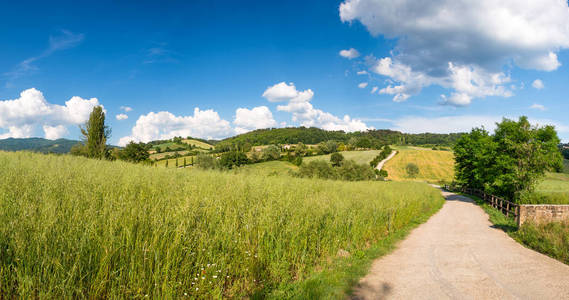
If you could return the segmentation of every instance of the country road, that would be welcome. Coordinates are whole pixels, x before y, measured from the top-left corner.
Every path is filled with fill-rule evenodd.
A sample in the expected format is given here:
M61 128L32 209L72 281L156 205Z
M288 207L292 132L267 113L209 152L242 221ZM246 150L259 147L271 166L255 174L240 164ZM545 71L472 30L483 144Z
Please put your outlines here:
M493 228L485 212L466 197L442 191L447 201L441 210L425 223L414 230L398 247L394 252L375 261L372 266L369 274L360 281L354 291L352 299L569 299L569 266L520 245L499 229Z
M376 167L376 169L381 171L381 170L383 167L383 165L397 154L397 151L393 150L390 154L390 155L380 162L378 164Z

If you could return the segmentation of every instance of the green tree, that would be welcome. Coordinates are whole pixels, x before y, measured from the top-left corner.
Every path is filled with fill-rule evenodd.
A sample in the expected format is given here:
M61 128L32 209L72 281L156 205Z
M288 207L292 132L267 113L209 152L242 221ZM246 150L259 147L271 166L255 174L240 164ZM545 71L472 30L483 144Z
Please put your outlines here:
M276 160L280 159L280 154L281 152L279 148L275 145L269 145L269 146L263 149L262 152L262 159L266 161Z
M131 141L126 145L124 149L120 150L118 153L118 158L122 160L136 163L146 161L149 159L149 155L148 151L151 145L143 143L135 143Z
M300 142L296 145L296 146L294 150L295 156L305 156L307 152L307 147L304 143Z
M247 158L246 154L240 151L231 151L223 154L222 155L220 159L220 165L225 168L231 169L249 163L249 159Z
M214 156L202 153L197 155L195 163L195 166L201 169L216 169L218 168L218 164L217 160Z
M330 158L330 161L333 167L338 167L341 165L344 160L344 156L338 152L335 152L334 154L333 152Z
M408 163L405 169L407 173L407 175L411 178L416 178L419 172L419 167L414 163Z
M105 125L105 114L101 106L95 106L90 115L89 119L83 127L81 127L81 131L86 149L86 153L88 157L93 158L102 159L106 157L107 153L107 147L106 143L108 138L110 137L111 131L109 127Z

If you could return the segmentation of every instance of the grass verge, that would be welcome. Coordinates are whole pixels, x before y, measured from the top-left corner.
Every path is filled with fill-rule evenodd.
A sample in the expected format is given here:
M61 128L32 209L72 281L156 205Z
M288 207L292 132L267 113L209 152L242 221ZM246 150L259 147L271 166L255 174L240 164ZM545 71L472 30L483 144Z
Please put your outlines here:
M524 223L519 229L514 218L507 217L498 210L476 196L470 195L466 195L474 200L489 215L489 219L496 227L505 231L508 235L521 244L529 248L558 260L569 265L569 222L556 222L545 224Z

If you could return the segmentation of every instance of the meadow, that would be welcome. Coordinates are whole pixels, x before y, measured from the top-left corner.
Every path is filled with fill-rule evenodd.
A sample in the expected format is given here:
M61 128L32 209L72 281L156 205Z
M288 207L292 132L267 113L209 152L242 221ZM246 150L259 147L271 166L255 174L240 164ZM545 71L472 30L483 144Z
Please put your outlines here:
M432 183L451 182L454 177L454 157L452 151L444 151L413 147L403 147L399 146L393 148L399 152L390 160L385 163L384 168L388 173L388 179L398 181L405 181L409 180L418 181L424 181ZM405 169L408 163L415 163L419 168L419 172L416 178L409 178Z
M368 150L366 151L344 151L340 152L344 157L345 160L354 160L356 163L368 165L370 161L372 161L382 150ZM304 158L303 163L307 163L314 160L321 160L330 161L331 154L326 155L322 155L307 157Z
M569 174L563 173L546 173L545 178L539 182L534 191L530 196L522 198L521 203L532 204L569 204Z
M259 296L263 297L290 298L327 281L319 279L308 284L302 283L326 270L335 281L342 281L346 274L334 271L335 262L345 260L352 266L359 265L367 250L385 242L392 247L393 237L400 236L420 220L424 220L442 206L443 200L439 191L425 184L410 182L346 182L240 174L226 172L191 170L186 171L88 159L78 157L45 155L22 152L14 153L0 152L0 226L0 294L8 298L210 298ZM325 286L320 291L333 292L333 287ZM348 284L343 281L340 293Z
M204 142L198 140L192 139L183 139L182 142L186 144L190 145L207 150L210 150L214 148L213 146Z

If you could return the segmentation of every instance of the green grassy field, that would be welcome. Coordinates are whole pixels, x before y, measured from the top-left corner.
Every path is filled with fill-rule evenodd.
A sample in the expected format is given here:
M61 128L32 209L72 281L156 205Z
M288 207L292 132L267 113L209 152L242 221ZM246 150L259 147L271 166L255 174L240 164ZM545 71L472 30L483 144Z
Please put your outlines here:
M319 298L332 297L340 298L354 281L354 274L364 274L372 258L386 251L416 223L424 220L438 209L444 201L439 191L421 183L403 182L345 182L235 174L222 172L191 170L187 172L118 162L91 160L79 157L0 152L0 290L0 294L7 298L217 298L228 297L239 298L251 296L285 298L315 295ZM345 260L337 255L340 248L352 254ZM338 272L357 267L359 272Z
M373 159L376 156L382 151L380 150L369 150L367 151L344 151L340 152L346 160L353 160L360 164L369 164ZM323 155L307 157L304 158L303 163L306 163L315 160L321 160L330 161L331 154Z
M424 181L433 183L446 182L451 182L454 177L454 157L452 152L448 151L431 150L426 148L410 147L394 147L399 153L395 156L384 165L384 169L388 172L388 179L399 181L413 180L414 181ZM415 163L419 168L419 175L415 178L409 178L406 172L405 167L410 163Z
M155 164L159 167L165 167L166 165L166 161L168 161L168 168L175 168L176 166L176 158L172 158L172 159L156 161ZM184 158L186 159L186 165L190 165L193 158L194 162L195 162L196 156L183 156L183 157L179 157L177 158L178 162L178 166L182 166L184 162Z
M569 204L569 174L563 173L547 173L544 179L538 183L532 195L528 198L523 199L522 203L531 204Z
M269 162L264 162L246 165L244 165L232 171L235 173L242 174L247 174L265 176L290 176L290 171L294 171L299 170L297 166L289 162L283 161L267 161Z

